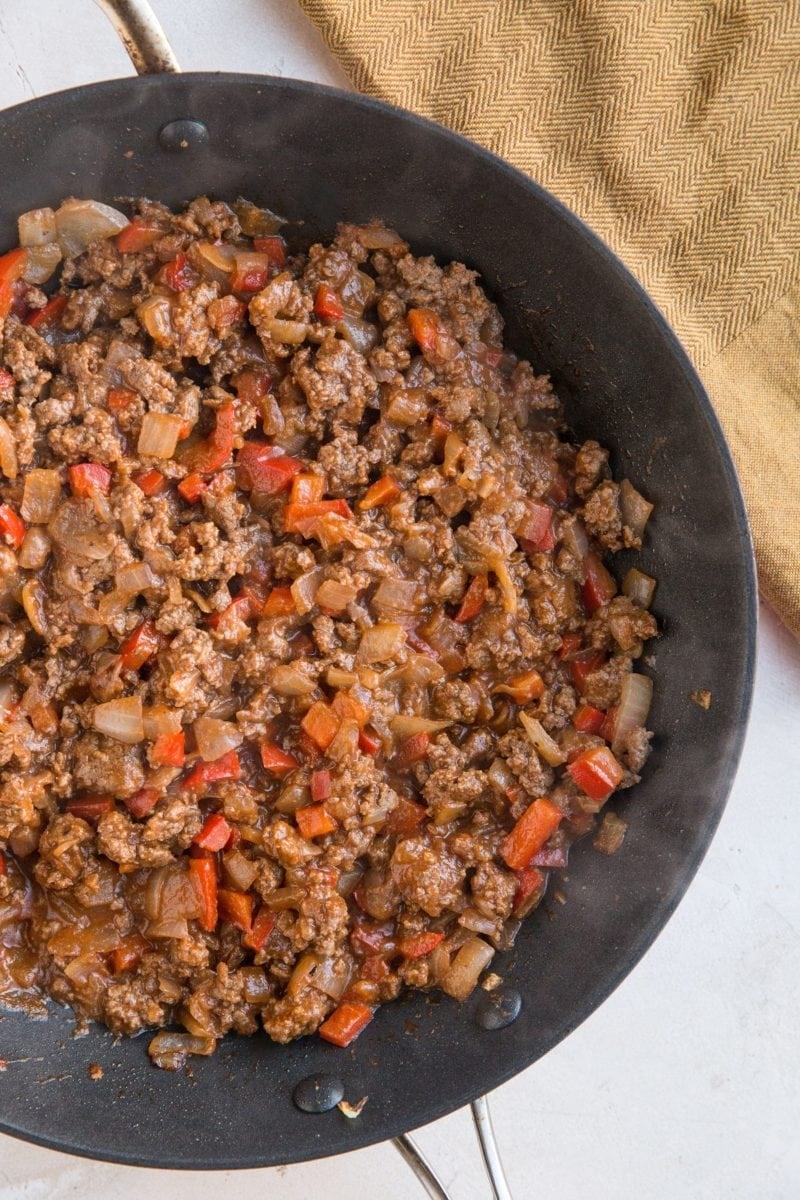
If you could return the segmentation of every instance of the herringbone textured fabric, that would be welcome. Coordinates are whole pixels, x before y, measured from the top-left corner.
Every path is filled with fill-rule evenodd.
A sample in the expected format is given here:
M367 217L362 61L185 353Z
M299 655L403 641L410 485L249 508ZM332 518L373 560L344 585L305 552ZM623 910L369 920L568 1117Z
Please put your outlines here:
M800 0L300 0L357 88L445 123L489 147L533 176L588 222L620 255L665 312L703 375L731 441L749 504L763 591L794 631L800 635L800 143Z

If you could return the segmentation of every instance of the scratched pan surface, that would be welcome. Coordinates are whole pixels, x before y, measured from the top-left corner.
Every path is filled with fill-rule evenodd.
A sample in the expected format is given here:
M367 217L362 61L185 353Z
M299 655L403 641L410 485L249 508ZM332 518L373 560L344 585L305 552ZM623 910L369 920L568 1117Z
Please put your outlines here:
M443 129L375 102L314 85L261 77L189 74L107 82L47 97L0 113L3 178L0 247L15 245L15 214L74 194L106 200L146 194L175 206L201 193L232 200L240 194L304 221L297 240L330 234L338 221L381 217L401 231L415 249L476 267L507 319L510 346L552 373L578 436L594 436L612 448L615 470L631 477L657 505L640 565L659 580L655 608L664 632L655 649L656 696L650 723L657 733L645 780L619 807L632 824L622 853L609 860L581 846L570 863L569 902L549 917L540 909L524 927L514 951L494 964L523 1000L520 1017L502 1030L486 1031L475 1021L476 996L463 1005L413 994L385 1008L355 1044L344 1052L313 1038L280 1048L263 1037L227 1038L213 1058L192 1060L191 1073L168 1074L149 1067L145 1037L117 1042L98 1029L77 1040L63 1009L42 1023L6 1013L0 1018L0 1057L10 1062L0 1079L0 1129L72 1153L136 1164L198 1168L247 1167L303 1160L376 1142L431 1121L498 1085L543 1055L599 1005L647 950L686 889L714 833L737 764L750 702L756 617L754 576L747 522L729 453L701 385L662 317L610 252L547 193L497 159ZM298 1081L319 1072L340 1076L349 1099L370 1095L359 1120L300 1112L290 1098ZM207 141L171 151L158 138L164 124L187 116L206 123ZM697 686L713 691L708 713L687 700ZM98 1083L86 1074L90 1061L104 1068Z

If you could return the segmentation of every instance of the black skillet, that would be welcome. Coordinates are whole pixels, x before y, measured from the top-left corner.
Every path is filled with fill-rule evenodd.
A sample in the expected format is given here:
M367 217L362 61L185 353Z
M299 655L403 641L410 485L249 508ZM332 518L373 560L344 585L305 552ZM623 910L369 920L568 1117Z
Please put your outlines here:
M429 122L368 99L308 83L258 76L196 73L152 75L75 88L0 113L3 180L0 247L16 244L15 214L74 195L105 200L145 194L176 206L202 192L231 201L240 194L304 221L295 230L299 242L331 235L338 221L381 217L408 238L415 250L476 267L505 315L510 346L552 374L577 436L593 435L613 449L615 471L630 477L656 504L640 566L659 580L655 608L663 632L654 652L655 700L650 723L658 734L643 782L619 804L631 827L623 851L609 861L582 845L571 860L568 904L538 911L522 930L514 952L494 961L506 984L505 1003L523 1000L518 1018L500 1029L486 1029L483 992L463 1004L413 993L385 1008L352 1048L342 1051L311 1037L282 1048L262 1037L227 1037L213 1058L192 1060L191 1073L169 1074L149 1067L145 1037L117 1042L99 1029L74 1040L70 1013L57 1009L45 1023L6 1013L0 1020L0 1056L10 1064L0 1078L0 1129L72 1153L142 1165L183 1168L252 1167L305 1160L378 1142L442 1116L500 1084L538 1059L596 1009L641 957L667 921L698 868L719 820L739 757L752 689L756 612L754 572L746 515L728 448L701 384L670 328L633 278L585 226L531 180L469 142ZM297 1083L316 1073L338 1076L349 1098L370 1097L357 1121L335 1111L309 1116L291 1101ZM168 47L140 50L139 70L169 67ZM696 687L712 691L712 708L705 712L688 698ZM89 1080L88 1063L101 1064L103 1079ZM114 8L137 8L139 0L114 0Z

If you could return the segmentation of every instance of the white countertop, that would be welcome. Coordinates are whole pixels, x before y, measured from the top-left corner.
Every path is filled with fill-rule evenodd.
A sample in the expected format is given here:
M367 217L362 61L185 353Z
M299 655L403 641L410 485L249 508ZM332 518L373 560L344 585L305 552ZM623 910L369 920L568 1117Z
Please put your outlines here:
M762 605L757 678L751 724L739 774L717 836L684 902L650 952L612 997L567 1040L492 1096L492 1110L514 1200L555 1194L562 1200L792 1200L800 1196L800 1046L796 1018L800 977L800 647ZM312 1195L338 1200L364 1195L384 1200L412 1200L423 1191L387 1144L325 1161L277 1169L220 1174L165 1173L87 1162L0 1136L0 1200L59 1200L91 1194L110 1200L139 1200L143 1194L190 1200L212 1200L229 1184L239 1199L303 1200ZM343 85L344 77L292 0L152 0L184 69L221 69L279 74ZM0 107L76 84L131 74L130 64L102 14L87 0L44 0L11 4L0 1ZM424 1129L418 1136L454 1200L481 1200L488 1195L468 1117L463 1111Z

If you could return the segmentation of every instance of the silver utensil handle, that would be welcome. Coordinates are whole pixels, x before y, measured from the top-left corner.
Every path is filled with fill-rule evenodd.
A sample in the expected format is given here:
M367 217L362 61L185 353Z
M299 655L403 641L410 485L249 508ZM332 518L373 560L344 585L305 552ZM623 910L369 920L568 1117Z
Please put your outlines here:
M180 67L161 25L147 0L95 0L98 6L105 12L118 34L136 70L139 75L180 72Z
M481 1096L471 1104L471 1111L485 1168L491 1188L492 1200L513 1200L504 1172L492 1124L487 1097ZM452 1200L416 1144L406 1134L393 1139L392 1143L416 1175L431 1200Z

